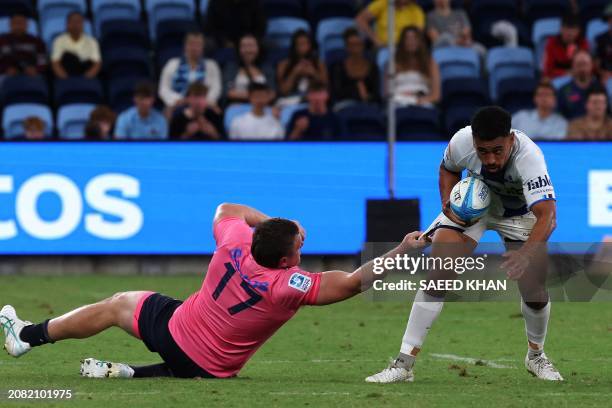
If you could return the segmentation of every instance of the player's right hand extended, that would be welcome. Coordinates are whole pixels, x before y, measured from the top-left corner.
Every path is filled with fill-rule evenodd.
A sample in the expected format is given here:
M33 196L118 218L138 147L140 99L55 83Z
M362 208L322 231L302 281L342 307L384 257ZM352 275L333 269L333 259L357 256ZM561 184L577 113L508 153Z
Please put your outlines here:
M430 243L426 239L422 239L418 238L423 234L421 231L415 231L406 235L402 241L401 245L407 250L422 248L428 245Z
M443 214L453 222L461 226L462 227L466 227L470 226L470 224L464 221L457 216L452 210L450 206L450 200L446 200L446 201L443 206Z

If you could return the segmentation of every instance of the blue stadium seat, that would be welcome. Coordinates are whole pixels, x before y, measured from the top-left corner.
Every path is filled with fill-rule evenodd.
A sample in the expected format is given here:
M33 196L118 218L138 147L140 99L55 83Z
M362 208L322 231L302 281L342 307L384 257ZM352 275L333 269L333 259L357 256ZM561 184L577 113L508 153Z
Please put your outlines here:
M164 20L180 19L193 20L195 13L195 7L194 0L146 0L146 8L149 18L150 37L155 40L156 28L159 23Z
M425 12L427 12L431 11L434 7L434 0L417 0L417 2ZM455 9L456 8L463 8L463 0L451 0L451 8Z
M55 81L54 102L56 106L60 106L75 103L87 103L98 104L103 102L103 92L102 87L99 81L95 79L90 79L79 77L75 77L67 79L59 79Z
M116 112L121 112L133 105L133 92L135 84L147 78L123 77L113 78L109 81L108 88L109 106Z
M561 22L561 18L547 18L535 21L532 30L532 43L534 44L536 57L537 65L540 70L543 68L543 57L546 43L549 37L554 36L560 33Z
M387 65L389 58L389 53L388 48L384 47L382 48L381 48L377 51L376 60L377 65L380 73L385 73L387 70Z
M27 117L34 116L38 117L45 122L45 133L46 137L50 137L53 129L53 120L51 110L47 106L40 104L33 104L25 103L21 104L15 104L6 106L4 110L2 124L4 132L4 137L7 139L12 139L24 135L23 122Z
M486 64L489 77L490 94L494 101L497 97L497 89L499 82L506 78L515 77L535 78L535 65L533 53L531 49L522 47L511 48L507 47L496 47L488 51Z
M26 103L49 104L49 90L46 81L41 77L35 77L23 76L19 76L7 77L4 81L1 88L1 102L5 105L20 103Z
M571 11L571 5L569 0L527 0L525 3L525 14L530 21L534 22L541 19L549 18L562 17Z
M268 19L283 17L304 18L304 12L302 4L300 0L263 0L263 5L267 15Z
M612 97L612 78L609 78L606 82L606 88L608 96L608 103L609 107L611 105Z
M462 106L455 106L451 107L445 111L444 116L444 126L447 134L451 137L459 130L466 126L469 126L472 117L478 109L485 105L466 105Z
M222 70L228 63L232 62L237 63L236 58L236 49L229 47L224 47L222 48L218 48L213 52L212 57L217 63Z
M601 34L608 31L609 27L608 23L600 19L593 19L587 24L586 33L586 37L589 44L592 50L594 51L596 46L596 38Z
M10 17L0 17L0 35L10 32ZM38 26L35 20L31 18L28 18L28 22L27 31L30 34L34 36L38 36L39 34Z
M579 14L583 21L586 22L590 21L593 19L602 17L605 7L609 4L610 0L580 0L578 2Z
M34 17L34 9L30 0L2 0L2 7L0 7L0 17L9 17L15 14L21 14L30 17Z
M386 133L384 117L382 113L377 106L369 104L359 104L350 105L338 111L337 116L339 120L341 132L341 138L345 140L367 141L372 140L386 140Z
M327 52L333 50L340 49L344 49L344 44L343 35L346 29L355 26L354 20L346 17L341 17L337 18L330 18L322 20L318 23L316 36L319 47L321 58L325 59Z
M183 48L181 45L176 47L167 47L162 50L158 50L156 54L156 62L157 68L161 70L169 60L173 58L180 57L183 53Z
M281 17L277 18L274 18L268 21L267 27L266 38L275 48L289 48L293 33L301 29L308 31L310 31L310 27L307 21L301 19L289 17Z
M442 131L440 128L439 111L434 108L429 108L417 106L411 106L400 108L396 110L397 140L438 140L442 139Z
M91 111L95 108L95 104L69 104L59 108L56 122L58 130L59 136L62 139L74 140L83 139L85 135L84 130L89 118Z
M101 35L103 23L107 21L118 20L140 21L141 5L139 0L91 0L91 6L94 23L97 35Z
M224 126L226 133L229 133L230 128L233 121L239 116L246 113L251 110L251 105L247 103L241 103L239 104L233 104L227 107L225 111L224 120Z
M152 68L150 62L149 54L147 50L142 48L126 47L120 47L111 49L104 53L102 58L104 71L109 78L122 77L152 77Z
M471 9L470 17L474 25L473 30L475 38L484 43L485 46L491 46L494 40L490 33L490 28L493 23L500 20L507 20L514 24L518 29L519 22L518 18L517 5L515 0L473 0L471 3Z
M442 47L434 50L433 55L434 60L438 63L442 80L461 77L479 77L481 68L480 65L480 59L476 51L471 48L461 47Z
M356 3L354 0L309 0L305 2L307 9L307 14L310 22L311 22L314 28L322 19L344 17L353 19L357 12Z
M207 14L209 4L209 0L200 0L199 5L199 9L201 17L204 18Z
M557 91L567 84L572 81L572 79L571 75L567 74L567 75L560 76L555 78L550 82Z
M47 20L53 18L60 18L65 19L68 14L74 11L82 13L84 15L87 9L86 2L85 0L38 0L37 9L38 7L39 19L43 26Z
M328 67L328 69L330 68L334 65L345 60L346 56L346 51L343 49L334 49L327 51L324 56L323 59L326 63Z
M103 23L101 27L100 40L100 46L103 52L108 49L116 48L121 46L148 49L150 44L149 41L147 28L144 23L140 21L122 20L110 20Z
M283 127L288 133L289 131L288 127L295 113L302 110L307 109L308 105L305 103L300 103L302 104L288 105L282 108L280 116L280 121Z
M458 106L471 106L475 105L482 106L490 103L489 92L486 82L481 78L471 78L454 78L444 81L442 85L442 104L448 109Z
M54 17L46 20L42 22L41 31L42 29L42 39L45 43L49 51L51 51L54 39L58 36L66 31L66 21L65 17ZM85 20L84 27L84 32L89 35L93 35L91 23L87 20Z
M531 109L534 107L533 98L533 94L537 84L535 78L527 77L515 77L501 80L498 87L498 96L497 100L499 105L500 105L510 112L515 113L520 110L525 109Z

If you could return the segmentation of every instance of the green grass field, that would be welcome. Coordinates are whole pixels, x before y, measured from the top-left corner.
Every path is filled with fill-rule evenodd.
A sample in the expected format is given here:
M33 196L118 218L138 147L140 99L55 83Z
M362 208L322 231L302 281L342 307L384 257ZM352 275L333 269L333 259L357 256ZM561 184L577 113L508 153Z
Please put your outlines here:
M612 373L610 369L612 344L612 310L607 303L558 303L554 305L546 350L566 379L564 383L548 383L534 379L523 368L525 345L523 321L519 314L519 303L449 303L432 330L416 366L416 382L411 384L375 385L363 383L366 376L382 368L397 352L411 305L397 302L377 303L359 297L348 302L328 307L303 309L266 344L245 367L238 378L229 380L188 380L166 379L140 380L100 380L79 378L79 360L85 356L137 364L155 363L160 360L142 344L118 329L112 329L94 338L79 341L71 340L35 349L19 359L0 354L0 387L4 395L0 406L123 407L174 407L335 406L406 406L417 407L458 406L513 407L517 406L560 407L612 406ZM150 289L180 298L186 297L201 284L198 277L127 277L87 276L83 277L0 277L0 304L12 303L22 318L39 321L124 290ZM71 401L7 401L6 389L72 389L75 395ZM447 355L474 358L486 362L453 360Z

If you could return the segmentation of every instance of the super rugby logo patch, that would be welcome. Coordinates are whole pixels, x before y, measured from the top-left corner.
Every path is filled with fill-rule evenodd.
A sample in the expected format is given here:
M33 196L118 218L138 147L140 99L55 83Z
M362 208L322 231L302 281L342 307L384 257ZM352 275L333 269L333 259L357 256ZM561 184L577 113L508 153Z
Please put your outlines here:
M296 272L296 273L292 274L288 283L289 286L302 292L307 292L311 285L311 278L304 275Z

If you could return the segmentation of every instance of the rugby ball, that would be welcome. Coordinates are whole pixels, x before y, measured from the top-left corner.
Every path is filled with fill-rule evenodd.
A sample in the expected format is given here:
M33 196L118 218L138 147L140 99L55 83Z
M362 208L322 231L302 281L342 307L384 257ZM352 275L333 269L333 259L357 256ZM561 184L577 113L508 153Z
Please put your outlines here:
M490 204L491 199L488 186L482 180L472 177L467 177L458 182L452 189L450 197L450 207L453 213L465 222L472 223L483 217L486 213Z

